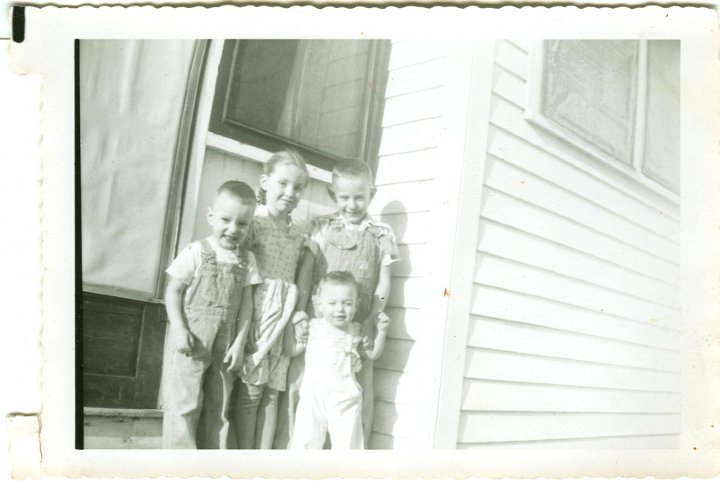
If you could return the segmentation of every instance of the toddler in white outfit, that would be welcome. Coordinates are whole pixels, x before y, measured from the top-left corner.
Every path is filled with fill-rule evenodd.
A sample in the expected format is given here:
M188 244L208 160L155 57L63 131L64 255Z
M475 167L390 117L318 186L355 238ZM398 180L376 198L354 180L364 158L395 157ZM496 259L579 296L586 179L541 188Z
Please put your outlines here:
M305 349L305 373L300 389L300 396L290 445L290 449L322 449L328 432L332 449L364 449L361 412L362 408L362 391L355 375L361 368L362 336L361 323L353 321L358 303L358 290L357 283L350 272L330 272L321 280L315 300L315 314L322 317L310 320L307 343L301 334L296 343L297 350ZM387 322L378 325L372 352L362 354L363 358L375 359L381 350L386 336Z

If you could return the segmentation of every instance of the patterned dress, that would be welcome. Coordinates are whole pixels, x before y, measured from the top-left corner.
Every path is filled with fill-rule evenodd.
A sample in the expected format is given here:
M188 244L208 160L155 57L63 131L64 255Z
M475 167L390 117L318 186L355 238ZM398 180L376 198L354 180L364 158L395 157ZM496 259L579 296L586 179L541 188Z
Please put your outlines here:
M249 248L255 255L259 269L264 281L255 291L254 300L253 323L248 335L241 377L244 382L251 385L260 385L267 384L270 388L280 391L285 391L289 358L282 350L283 332L295 308L298 292L294 282L297 266L306 243L306 236L298 226L292 223L286 226L279 226L270 216L256 215L253 221L252 231L248 241Z

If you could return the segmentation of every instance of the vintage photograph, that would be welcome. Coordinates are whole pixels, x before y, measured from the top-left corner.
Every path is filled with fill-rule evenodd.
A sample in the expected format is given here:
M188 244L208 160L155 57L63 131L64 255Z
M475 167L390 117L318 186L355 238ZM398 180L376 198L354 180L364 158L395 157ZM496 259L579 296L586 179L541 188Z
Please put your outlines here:
M680 206L681 41L676 39L527 39L517 37L485 40L403 38L371 39L244 39L216 40L82 39L76 41L79 203L78 273L82 289L77 306L77 447L87 449L603 449L678 449L681 435Z

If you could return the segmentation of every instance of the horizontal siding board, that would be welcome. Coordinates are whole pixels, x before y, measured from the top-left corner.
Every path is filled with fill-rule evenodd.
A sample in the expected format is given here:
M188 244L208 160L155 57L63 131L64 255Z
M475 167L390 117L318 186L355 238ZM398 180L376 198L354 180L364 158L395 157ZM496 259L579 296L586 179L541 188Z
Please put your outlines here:
M421 308L423 304L423 295L425 287L424 278L416 277L397 277L393 276L391 279L391 288L390 295L388 299L388 304L395 307L416 308Z
M597 159L548 132L534 127L525 119L523 109L497 96L493 96L491 106L490 125L502 130L524 140L528 145L548 153L582 169L590 166L596 176L603 179L628 195L666 214L675 220L679 220L679 206L648 188L609 167L606 162Z
M382 124L383 127L388 127L400 125L419 120L439 117L442 111L441 107L442 99L442 88L436 87L401 96L397 96L386 100Z
M432 118L384 128L379 152L379 156L412 152L437 147L438 142L437 138L440 130L440 118Z
M427 253L427 246L424 244L398 244L399 255L400 259L392 264L392 273L396 276L422 276L426 275L428 262Z
M478 444L474 443L459 444L457 450L469 450L502 449L513 450L570 449L574 450L587 449L605 449L618 450L641 449L677 449L679 445L679 434L670 434L666 435L626 435L614 437L543 440L511 442L499 442Z
M640 249L644 250L672 263L678 264L679 254L679 246L667 237L668 234L661 236L646 229L609 210L600 207L559 186L550 183L530 173L497 159L490 159L486 167L486 185L506 193L510 193L531 204L538 206Z
M547 239L639 273L676 286L680 283L676 266L644 251L625 244L615 239L599 233L592 229L561 217L554 213L521 200L512 195L491 189L485 189L483 194L482 209L482 217L504 224Z
M678 310L662 306L579 281L573 280L557 274L487 254L477 253L474 283L507 289L516 292L532 295L602 313L606 313L635 321L654 324L675 329L678 324Z
M481 318L471 316L468 345L477 348L489 348L529 354L551 356L570 359L627 366L634 366L671 371L680 371L680 355L678 351L658 349L585 335L556 330L540 326Z
M419 309L399 307L387 306L385 312L391 320L388 330L388 337L413 341L417 341L422 339L427 331L426 318L423 317L423 312Z
M393 69L389 71L385 97L388 98L405 95L424 90L444 85L446 73L446 58L442 57L422 61L413 65Z
M425 212L430 210L430 201L427 195L428 191L433 189L433 181L426 181L424 182L415 182L401 183L385 186L381 185L377 187L377 191L373 199L371 206L371 211L380 215L381 220L383 215L396 214L401 214L411 212Z
M528 63L527 54L520 49L518 47L507 41L502 40L496 42L495 62L501 65L506 69L510 71L520 78L527 80L528 76Z
M582 280L649 300L670 305L677 305L679 301L679 288L663 283L590 256L582 252L573 250L543 238L529 234L507 226L486 220L480 220L478 239L480 243L478 249L483 252L507 258L521 263L566 275L575 279Z
M466 353L465 376L469 378L489 380L515 382L538 383L584 387L673 392L678 390L680 383L680 374L676 373L628 367L607 365L486 349L468 348Z
M661 393L612 390L535 385L529 384L521 385L511 382L497 382L466 380L463 391L461 410L474 411L513 411L536 412L583 412L616 413L680 413L680 393Z
M428 238L428 232L427 227L430 220L430 213L427 211L408 213L404 212L380 214L370 214L382 222L391 226L398 244L424 244ZM373 207L379 210L384 207Z
M448 46L444 42L440 42L435 39L422 40L414 39L412 41L396 43L392 45L391 53L389 63L389 71L393 72L401 68L421 64L433 59L437 59L445 57L448 50Z
M423 391L423 387L426 382L420 375L410 373L406 371L390 370L376 366L374 369L374 392L375 400L409 406L417 405L417 395Z
M382 401L376 401L374 406L373 423L373 430L385 434L392 435L397 438L411 438L417 434L418 421L421 421L417 406L396 404L392 404Z
M680 432L680 415L604 414L534 414L470 413L462 412L459 442L478 442L511 441L591 437L614 436L628 434L664 434Z
M580 309L574 306L562 305L543 299L486 286L475 285L473 291L471 313L475 315L504 320L515 321L634 343L673 350L678 350L680 346L680 334L676 331L655 325L635 322L605 314Z
M436 148L431 148L423 150L393 155L387 155L382 157L378 164L376 179L376 184L381 185L391 184L403 182L426 180L434 178L434 172L436 168L438 154Z
M512 72L506 69L502 65L497 65L493 72L493 93L520 107L525 108L527 101L527 85L525 81ZM490 139L493 139L491 134Z
M546 180L573 192L584 199L604 207L629 219L634 223L645 227L665 237L670 237L680 232L679 222L656 208L650 206L628 195L614 186L583 171L544 151L527 144L520 138L495 127L490 127L488 153L497 159L501 159L521 169L534 173Z
M424 361L422 357L426 356L419 350L418 343L412 341L389 338L387 337L384 350L382 354L375 363L375 367L385 369L399 371L406 371L412 373L418 373L422 370Z

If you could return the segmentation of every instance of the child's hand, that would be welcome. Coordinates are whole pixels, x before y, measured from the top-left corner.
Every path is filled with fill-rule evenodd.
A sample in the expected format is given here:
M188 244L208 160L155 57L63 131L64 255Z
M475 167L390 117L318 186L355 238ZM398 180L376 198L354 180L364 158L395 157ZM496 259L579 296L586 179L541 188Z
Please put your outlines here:
M292 322L294 330L295 341L300 344L305 345L307 342L309 332L308 323L308 315L303 311L299 311L294 314L292 318Z
M172 341L174 348L180 353L188 357L192 356L194 345L194 335L184 326L171 326L170 328Z
M228 365L227 370L232 373L237 372L241 369L242 365L242 361L244 356L244 344L243 338L237 337L231 346L226 353L223 362Z

